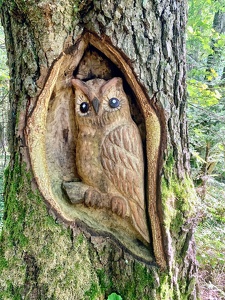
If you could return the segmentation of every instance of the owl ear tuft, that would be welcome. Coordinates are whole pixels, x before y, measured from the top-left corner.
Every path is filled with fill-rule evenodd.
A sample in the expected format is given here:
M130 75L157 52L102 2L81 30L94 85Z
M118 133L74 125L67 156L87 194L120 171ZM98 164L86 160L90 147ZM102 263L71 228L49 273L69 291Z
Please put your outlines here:
M72 84L75 88L76 89L80 90L89 98L90 95L88 94L90 94L89 89L85 82L82 81L78 79L72 79Z
M111 88L109 87L120 85L118 86L122 86L123 83L122 78L118 77L115 77L109 80L101 87L101 91L103 94L109 89Z

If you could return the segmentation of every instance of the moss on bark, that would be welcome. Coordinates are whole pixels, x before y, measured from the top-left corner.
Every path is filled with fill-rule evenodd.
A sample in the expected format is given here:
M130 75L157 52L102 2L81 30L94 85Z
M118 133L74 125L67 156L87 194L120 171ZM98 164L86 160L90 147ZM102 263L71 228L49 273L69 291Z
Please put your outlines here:
M16 156L13 169L7 172L9 183L6 187L6 199L4 223L4 228L1 238L0 266L1 270L0 288L0 299L90 299L106 299L111 292L115 291L125 299L154 299L159 283L157 277L157 268L153 266L147 266L134 260L128 254L119 252L115 245L110 244L101 245L90 243L90 235L83 233L77 228L73 230L57 223L48 213L42 198L36 190L31 191L32 177L26 170L25 165L21 166ZM99 241L104 244L104 238ZM107 264L104 266L103 258ZM117 259L114 258L117 252Z
M179 291L183 290L182 296L176 295L176 291L171 284L172 277L167 272L163 273L155 266L148 266L140 262L135 261L130 255L122 251L117 245L105 242L102 237L91 237L87 231L81 231L79 227L70 229L59 223L49 214L42 198L35 188L31 189L32 184L32 176L26 169L25 165L21 165L17 155L12 169L7 171L8 183L5 189L7 202L5 206L4 229L1 239L0 266L1 273L0 286L0 299L58 299L106 299L110 293L115 292L125 299L185 299L186 289L187 284L184 278L179 282ZM170 188L166 194L164 189L164 201L167 193L167 201L170 201L171 194L178 196L177 183ZM173 235L177 229L181 227L174 225L176 215L173 216L168 224ZM180 196L180 201L188 199Z

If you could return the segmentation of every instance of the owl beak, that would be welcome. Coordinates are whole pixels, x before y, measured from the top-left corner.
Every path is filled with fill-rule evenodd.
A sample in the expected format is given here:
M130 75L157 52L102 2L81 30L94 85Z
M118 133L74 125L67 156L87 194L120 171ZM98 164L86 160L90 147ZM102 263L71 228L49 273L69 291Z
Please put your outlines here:
M97 115L98 113L100 104L98 99L96 97L92 100L92 104L94 109Z

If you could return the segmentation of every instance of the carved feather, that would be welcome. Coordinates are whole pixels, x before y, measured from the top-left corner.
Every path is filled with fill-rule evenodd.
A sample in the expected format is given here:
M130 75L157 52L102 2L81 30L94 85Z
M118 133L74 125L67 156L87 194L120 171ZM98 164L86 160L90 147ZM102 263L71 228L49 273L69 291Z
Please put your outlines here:
M124 197L131 196L133 201L134 201L139 205L144 208L144 182L143 157L141 145L141 141L138 134L136 126L126 125L117 128L113 131L108 134L105 139L102 146L102 154L101 156L103 168L104 168L107 175L117 188ZM107 167L112 164L112 161L115 165L114 169ZM132 191L132 195L127 195L127 190ZM122 184L120 189L119 187L121 182ZM135 186L135 189L131 188Z
M135 227L146 240L149 241L149 236L146 221L144 198L144 169L142 148L141 141L138 130L135 125L131 124L118 127L107 135L102 145L101 158L102 165L109 180L113 183L115 187L123 196L129 200L131 211L131 218Z

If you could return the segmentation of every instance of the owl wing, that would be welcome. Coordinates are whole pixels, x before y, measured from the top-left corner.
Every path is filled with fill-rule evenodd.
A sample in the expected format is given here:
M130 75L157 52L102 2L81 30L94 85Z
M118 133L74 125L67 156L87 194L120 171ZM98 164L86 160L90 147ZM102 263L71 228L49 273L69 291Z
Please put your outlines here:
M135 124L130 124L117 127L107 135L102 145L101 162L107 176L114 185L117 190L127 199L131 210L131 218L134 226L143 237L149 242L149 235L146 222L146 218L144 198L144 169L142 143L139 132Z

